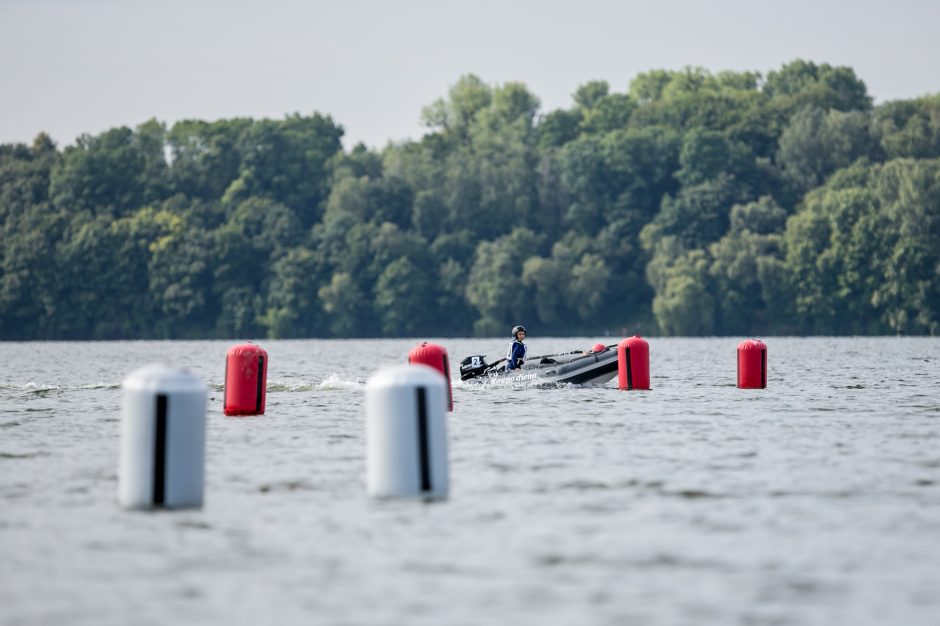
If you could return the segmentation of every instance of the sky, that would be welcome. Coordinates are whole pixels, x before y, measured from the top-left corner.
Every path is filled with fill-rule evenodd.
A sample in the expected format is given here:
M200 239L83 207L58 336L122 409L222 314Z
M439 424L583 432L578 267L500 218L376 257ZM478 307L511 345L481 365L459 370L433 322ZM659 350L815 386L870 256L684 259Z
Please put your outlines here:
M659 0L381 1L253 0L0 0L0 143L29 142L42 130L63 147L84 133L96 134L120 125L135 126L153 117L170 125L181 119L280 118L289 113L326 113L345 128L344 144L348 149L360 141L373 148L421 136L420 110L442 96L463 74L474 73L489 85L521 80L542 101L542 113L571 106L576 87L591 80L608 80L613 91L626 92L635 75L653 69L699 66L713 72L754 70L765 74L796 58L851 67L866 84L876 103L940 92L940 3L935 0Z

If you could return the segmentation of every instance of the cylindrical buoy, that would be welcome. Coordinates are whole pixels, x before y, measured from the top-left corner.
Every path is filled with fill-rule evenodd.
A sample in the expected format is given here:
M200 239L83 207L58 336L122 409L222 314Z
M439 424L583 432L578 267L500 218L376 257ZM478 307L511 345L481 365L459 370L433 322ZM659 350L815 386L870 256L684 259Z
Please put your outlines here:
M637 335L619 342L618 347L618 387L622 390L650 390L649 358L649 346L647 341Z
M427 365L403 365L382 370L372 376L367 383L365 400L367 452L367 488L369 496L378 498L418 497L430 500L447 498L449 487L447 441L445 410L447 404L445 383L440 374Z
M268 358L267 352L251 342L234 346L227 351L223 404L223 413L228 416L263 415L265 411Z
M737 348L737 387L742 388L767 388L767 347L762 341L749 339L741 342Z
M207 386L188 372L159 365L153 365L136 370L123 381L123 399L121 425L121 447L119 481L119 504L125 508L172 508L199 507L203 504Z
M413 348L408 355L408 360L409 364L422 364L427 365L438 371L443 375L447 382L448 411L453 411L453 397L448 354L444 347L425 341L420 345Z

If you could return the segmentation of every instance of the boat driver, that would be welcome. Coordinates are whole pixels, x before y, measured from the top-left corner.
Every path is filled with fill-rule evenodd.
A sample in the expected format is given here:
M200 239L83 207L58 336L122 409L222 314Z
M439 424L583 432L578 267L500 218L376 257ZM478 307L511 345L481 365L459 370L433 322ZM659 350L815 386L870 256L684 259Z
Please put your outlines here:
M518 325L512 329L513 342L510 347L507 357L507 369L510 370L516 369L521 367L524 361L526 354L526 345L523 343L526 336L526 330L524 326Z

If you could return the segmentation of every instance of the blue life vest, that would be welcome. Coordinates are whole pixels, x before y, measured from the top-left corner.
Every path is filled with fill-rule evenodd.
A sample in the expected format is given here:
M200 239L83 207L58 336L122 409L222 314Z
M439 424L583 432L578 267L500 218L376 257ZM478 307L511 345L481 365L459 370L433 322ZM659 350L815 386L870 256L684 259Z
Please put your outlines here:
M519 367L523 364L526 354L526 348L525 344L517 340L514 340L510 347L507 357L507 369L511 370Z

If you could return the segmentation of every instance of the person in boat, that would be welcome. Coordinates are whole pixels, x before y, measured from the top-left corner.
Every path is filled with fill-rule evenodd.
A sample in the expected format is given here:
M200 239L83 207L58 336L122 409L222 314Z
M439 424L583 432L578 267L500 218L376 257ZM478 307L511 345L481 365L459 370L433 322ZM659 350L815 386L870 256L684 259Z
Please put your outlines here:
M513 341L509 349L507 357L507 370L513 370L521 367L525 359L526 353L526 348L524 341L526 334L525 326L517 325L512 330Z

